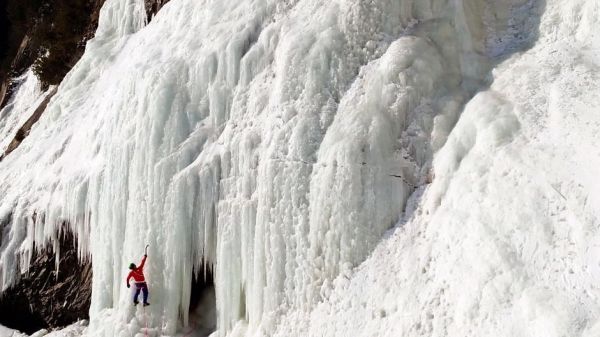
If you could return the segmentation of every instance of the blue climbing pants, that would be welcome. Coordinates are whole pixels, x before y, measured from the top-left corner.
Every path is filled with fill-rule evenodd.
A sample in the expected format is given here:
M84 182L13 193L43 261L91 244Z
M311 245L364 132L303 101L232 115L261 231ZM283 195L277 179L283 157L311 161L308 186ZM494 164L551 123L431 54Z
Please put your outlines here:
M138 283L135 283L135 288L136 286L134 297L133 299L134 303L138 303L138 297L141 290L143 293L143 303L147 303L148 297L148 288L146 282L142 282Z

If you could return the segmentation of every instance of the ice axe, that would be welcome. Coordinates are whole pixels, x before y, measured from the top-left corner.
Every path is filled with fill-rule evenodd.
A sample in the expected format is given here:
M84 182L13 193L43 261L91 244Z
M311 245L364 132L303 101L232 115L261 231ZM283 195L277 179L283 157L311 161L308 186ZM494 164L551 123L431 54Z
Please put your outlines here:
M147 255L147 250L149 246L150 245L147 245L145 246L144 255Z

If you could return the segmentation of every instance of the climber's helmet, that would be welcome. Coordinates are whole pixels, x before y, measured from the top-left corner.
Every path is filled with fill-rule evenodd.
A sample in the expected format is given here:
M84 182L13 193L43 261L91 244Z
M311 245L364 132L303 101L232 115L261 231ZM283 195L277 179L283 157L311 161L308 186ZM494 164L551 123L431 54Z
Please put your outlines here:
M133 270L136 269L136 265L133 263L132 263L129 265L129 269Z

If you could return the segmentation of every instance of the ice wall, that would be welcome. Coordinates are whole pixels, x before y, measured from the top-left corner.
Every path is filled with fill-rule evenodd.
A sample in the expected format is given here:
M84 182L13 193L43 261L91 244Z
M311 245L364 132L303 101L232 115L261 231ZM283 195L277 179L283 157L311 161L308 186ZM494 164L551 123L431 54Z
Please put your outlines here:
M33 248L52 240L63 223L78 235L81 258L91 255L94 271L90 334L128 336L139 332L142 317L131 308L128 290L124 286L127 264L140 258L145 244L150 244L147 272L153 299L144 319L158 333L173 334L187 319L192 272L202 266L214 267L219 331L272 334L280 317L290 310L309 311L326 296L332 280L363 261L387 230L401 217L408 195L429 179L433 153L443 146L466 100L484 84L491 64L526 45L536 37L537 2L517 0L419 1L349 0L327 1L213 1L171 0L146 27L143 0L111 0L103 7L96 38L89 42L84 56L63 82L45 112L21 146L0 164L0 219L10 224L2 238L1 272L4 287L12 281L17 260L24 271Z
M600 5L598 1L546 1L539 25L539 36L523 51L502 59L490 75L490 85L470 99L445 144L434 156L434 182L413 195L401 224L386 236L366 261L351 273L337 277L328 298L309 313L289 312L278 327L277 336L579 336L590 337L600 334L599 276L598 254L600 206L596 173L600 158L597 150L600 88L598 84ZM494 39L501 46L506 46L502 40Z

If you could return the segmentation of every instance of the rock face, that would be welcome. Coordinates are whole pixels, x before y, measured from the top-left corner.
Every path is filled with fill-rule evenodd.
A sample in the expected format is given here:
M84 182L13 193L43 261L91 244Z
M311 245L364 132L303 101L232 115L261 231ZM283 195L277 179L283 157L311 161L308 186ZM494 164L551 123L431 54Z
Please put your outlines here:
M165 4L169 2L169 0L145 0L145 5L147 16L148 22L150 22L152 18Z
M54 85L60 83L68 71L73 67L83 54L87 41L93 37L98 25L100 10L105 0L88 0L72 3L67 0L10 0L0 2L0 27L4 35L0 40L0 97L0 108L7 104L16 87L13 78L17 77L32 66L43 83L47 85Z
M43 328L53 328L65 326L82 319L87 319L90 305L92 272L91 262L80 262L77 256L76 246L72 235L68 232L60 241L60 256L58 274L56 270L56 260L55 253L50 250L39 251L33 256L28 274L24 274L18 282L1 294L0 301L0 324L30 334Z

